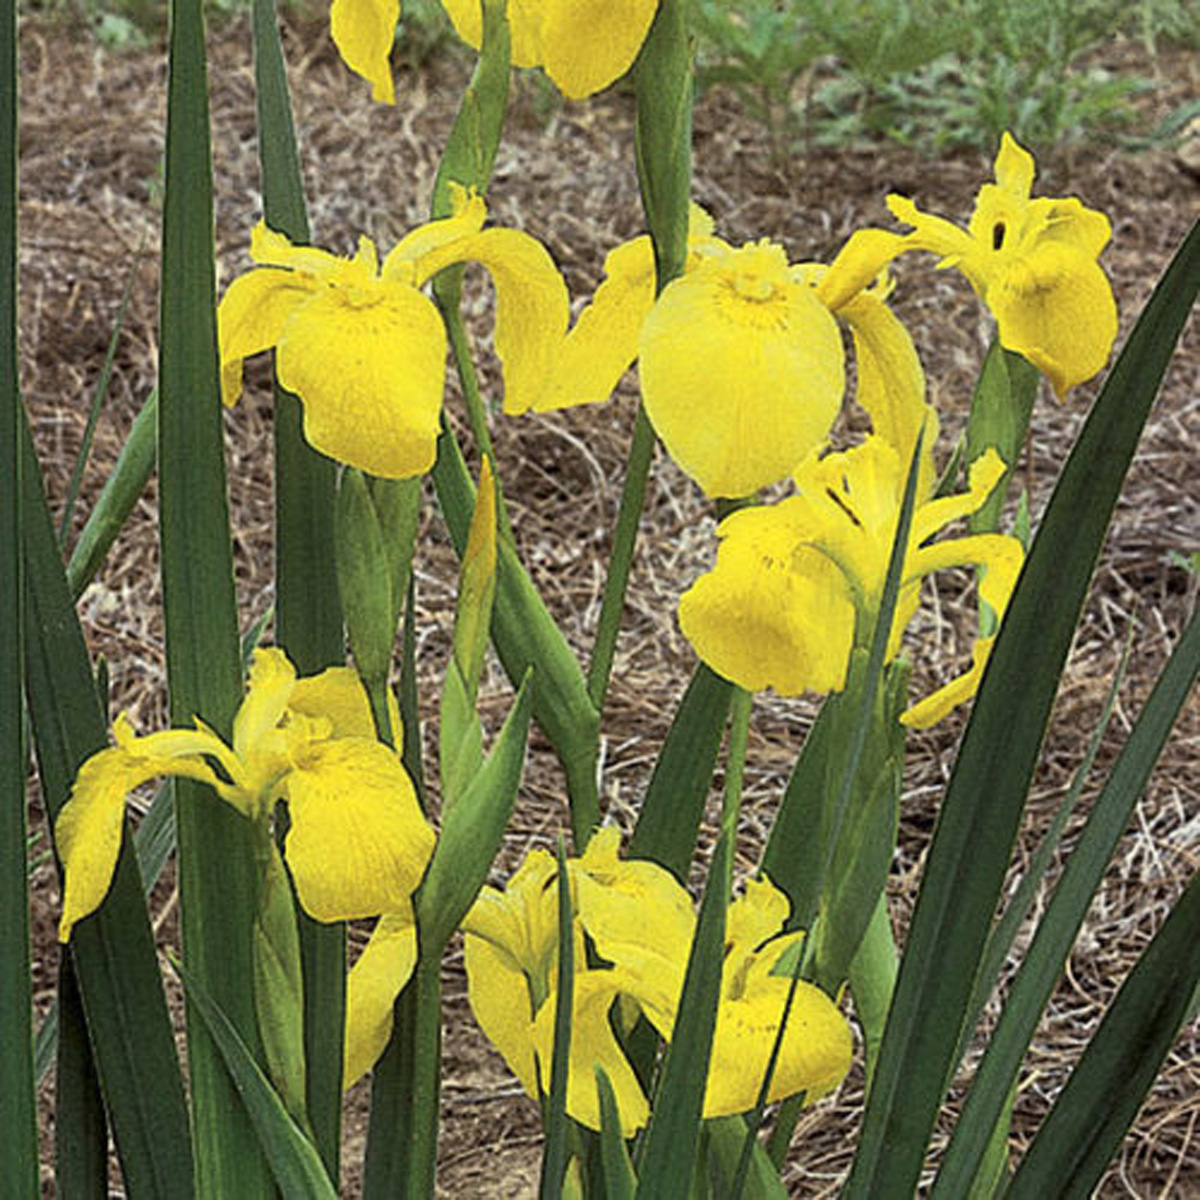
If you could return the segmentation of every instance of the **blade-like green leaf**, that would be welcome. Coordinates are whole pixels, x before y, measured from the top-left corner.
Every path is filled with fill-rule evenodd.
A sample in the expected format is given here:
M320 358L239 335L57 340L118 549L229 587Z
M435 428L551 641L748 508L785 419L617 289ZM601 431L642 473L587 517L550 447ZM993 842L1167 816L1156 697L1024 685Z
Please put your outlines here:
M993 915L1050 710L1078 616L1109 519L1143 425L1200 282L1200 226L1196 226L1169 267L1112 370L1063 471L1015 591L974 706L946 795L927 863L855 1163L847 1188L848 1197L909 1197L915 1187Z
M84 1199L108 1200L108 1125L87 1031L85 1015L70 954L62 956L59 964L60 1030L54 1091L55 1165L55 1189L59 1196Z
M133 423L115 465L86 521L70 555L67 571L72 596L78 599L93 578L146 486L155 464L157 449L158 393L155 388L146 400Z
M189 1195L193 1186L189 1125L181 1075L134 850L126 836L106 900L99 910L73 931L71 947L112 1127L128 1188L142 1195ZM52 821L66 800L79 765L106 743L107 731L94 686L87 650L70 595L27 427L23 432L22 477L25 533L27 694L45 802Z
M336 1200L337 1195L314 1145L298 1127L229 1019L202 986L198 977L174 960L173 965L183 984L189 1002L206 1026L240 1099L234 1115L249 1125L267 1161L281 1195L291 1200Z
M709 871L674 1024L637 1165L638 1196L653 1198L685 1197L689 1194L699 1143L710 1056L721 990L726 916L732 882L732 869L751 703L750 695L738 688L733 697L721 830Z
M682 883L686 881L729 710L733 685L699 663L677 710L648 785L629 846L629 857L655 860L672 872Z
M0 1191L22 1200L39 1194L35 1096L33 1077L31 975L27 853L26 778L28 760L23 705L23 653L22 506L20 464L21 405L18 380L17 299L17 159L18 133L16 0L0 3L0 614L0 753Z
M595 1070L600 1112L600 1154L606 1200L633 1200L637 1185L637 1180L621 1132L619 1112L612 1084L602 1066L597 1065Z
M1200 977L1200 875L1196 875L1121 988L1101 1024L1018 1169L1005 1195L1016 1200L1033 1200L1050 1195L1064 1199L1089 1197L1131 1124L1179 1030Z
M1001 1115L1007 1097L1016 1083L1022 1060L1100 882L1173 725L1200 672L1200 617L1197 613L1174 650L1092 810L1017 975L942 1164L934 1194L945 1199L961 1195L977 1171L987 1136Z
M574 959L573 914L564 841L560 835L557 846L558 938L558 964L554 1036L550 1092L544 1099L544 1143L539 1186L539 1200L559 1200L563 1193L563 1183L567 1162L567 1138L570 1125L566 1109L573 1017L575 970Z
M227 737L242 689L223 450L215 310L212 181L204 27L200 0L171 0L161 284L159 411L160 530L167 669L172 723L185 726L198 717ZM176 786L176 814L184 953L190 974L230 1019L255 1056L261 1055L252 996L252 925L258 883L244 818L194 781L180 780ZM241 1112L228 1073L204 1023L189 1016L189 1069L194 1108L198 1192L209 1198L265 1194L270 1187L270 1171Z

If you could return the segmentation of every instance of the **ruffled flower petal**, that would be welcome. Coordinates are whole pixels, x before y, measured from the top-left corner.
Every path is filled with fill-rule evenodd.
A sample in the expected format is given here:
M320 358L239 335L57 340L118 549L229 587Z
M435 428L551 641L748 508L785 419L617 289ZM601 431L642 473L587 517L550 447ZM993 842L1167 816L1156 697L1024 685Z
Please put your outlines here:
M233 728L233 746L235 754L242 759L280 723L288 707L296 682L295 670L283 651L277 648L257 648L254 653L249 673L247 691L235 717Z
M792 280L782 248L763 242L709 258L664 289L641 330L640 377L646 412L673 458L711 497L742 497L785 477L826 438L839 409L844 389L844 361L840 335L833 317L808 285Z
M372 1068L383 1053L392 1034L394 1004L415 968L418 946L411 905L407 905L403 912L384 915L377 924L366 947L349 973L347 984L347 1010L345 1040L343 1088L348 1089Z
M394 105L394 85L390 62L390 55L400 14L400 0L332 0L330 15L331 36L345 65L372 84L372 99Z
M434 835L421 812L410 779L394 753L382 743L354 738L311 743L298 752L292 768L280 785L292 819L284 850L303 907L317 920L329 922L403 911L423 876L434 846Z
M717 530L721 540L714 569L696 581L679 602L680 627L702 661L719 674L748 690L774 689L779 695L790 696L810 690L825 692L843 687L855 628L855 605L842 571L811 542L815 532L804 524L809 508L801 499L793 498L773 506L742 510L727 518Z
M298 679L288 702L288 710L315 720L329 721L330 737L375 739L376 731L368 697L358 672L350 666L330 667L317 675ZM401 753L403 728L398 703L390 688L386 696L396 754Z
M314 449L385 479L411 477L428 471L435 458L444 383L446 339L442 321L431 301L411 286L377 283L368 289L326 288L295 309L280 335L277 368L280 385L302 397L305 435Z

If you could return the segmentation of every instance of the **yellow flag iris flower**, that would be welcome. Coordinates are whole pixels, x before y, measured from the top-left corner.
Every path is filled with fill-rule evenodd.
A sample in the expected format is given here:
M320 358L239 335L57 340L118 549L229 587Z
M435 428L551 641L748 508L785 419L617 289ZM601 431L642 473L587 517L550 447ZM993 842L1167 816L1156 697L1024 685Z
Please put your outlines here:
M605 260L605 277L590 304L583 309L558 353L549 382L531 407L542 412L605 400L636 358L646 411L669 453L710 497L738 497L785 478L824 441L840 409L844 388L844 354L836 317L847 324L853 335L859 371L858 402L868 411L877 430L910 448L926 415L923 374L909 335L885 304L889 284L868 275L845 287L839 271L819 264L789 264L783 248L765 240L735 248L713 234L711 217L693 204L685 271L655 299L653 252L649 237L640 237L613 250Z
M303 402L305 437L320 452L377 476L396 479L422 474L433 465L444 387L447 336L435 304L421 289L436 273L453 264L477 261L491 272L497 299L495 342L509 403L531 407L545 386L553 355L566 333L569 306L564 282L545 249L531 236L513 229L482 228L487 210L482 198L458 189L454 216L425 224L403 238L379 265L375 244L364 237L350 260L314 248L298 247L260 223L252 233L251 256L259 266L233 280L218 308L223 397L230 406L241 396L243 359L275 346L278 381Z
M623 1135L630 1136L649 1119L648 1101L614 1034L614 1022L628 1029L640 1008L665 1037L671 1036L695 924L690 897L669 872L653 862L621 860L617 829L600 830L581 857L568 862L575 918L575 976L567 1112L589 1128L600 1128L594 1067L602 1066L613 1084ZM556 861L545 851L533 850L503 892L486 887L464 923L469 999L477 1020L532 1097L549 1090L558 981L558 905ZM764 882L730 908L722 993L704 1113L706 1118L746 1111L754 1106L780 1019L789 981L770 972L799 935L778 937L788 910L786 898ZM771 1095L773 1099L804 1090L812 1100L837 1085L850 1066L851 1036L834 1003L814 986L801 983L796 994Z
M896 195L888 196L888 207L896 218L914 229L906 236L872 228L853 235L835 262L844 290L851 292L876 275L885 264L907 250L928 250L940 256L942 265L961 271L996 318L1001 345L1026 357L1050 380L1059 399L1072 387L1096 375L1108 360L1117 331L1117 311L1110 284L1097 260L1112 234L1108 218L1073 198L1030 198L1035 172L1034 159L1006 133L995 161L995 182L982 185L967 230L920 210L910 199Z
M714 569L699 579L680 599L680 625L701 659L715 671L750 691L770 687L783 696L842 689L861 618L879 610L908 467L888 440L876 434L852 450L809 460L795 474L797 494L775 505L743 509L726 518L717 529L721 540ZM898 652L900 640L918 605L920 581L933 571L954 566L985 566L979 599L1002 617L1024 557L1018 540L993 533L931 543L932 536L949 522L975 511L993 490L1005 467L991 448L971 467L968 492L936 499L922 488L914 514L888 650L889 659ZM976 641L971 669L907 710L902 719L911 726L927 728L975 693L994 639L993 635Z
M568 99L582 99L609 86L632 66L656 13L659 0L508 0L507 15L511 33L511 57L514 67L541 67ZM333 0L330 14L332 38L347 66L371 83L374 100L394 103L394 89L389 60L400 10L399 0ZM443 0L443 5L460 38L478 50L482 42L482 0Z
M256 651L245 697L235 717L231 746L197 721L195 729L175 729L138 737L123 716L114 724L115 745L93 755L82 765L71 795L55 824L56 844L66 872L59 940L68 941L73 925L97 909L108 890L120 848L126 796L149 779L168 775L195 779L210 785L220 798L259 826L268 823L277 800L287 801L290 822L284 850L301 903L314 918L323 921L347 920L403 909L420 880L433 850L434 834L423 818L410 780L395 752L376 739L366 696L355 671L338 667L301 680L281 650ZM393 712L393 727L399 729L399 713Z

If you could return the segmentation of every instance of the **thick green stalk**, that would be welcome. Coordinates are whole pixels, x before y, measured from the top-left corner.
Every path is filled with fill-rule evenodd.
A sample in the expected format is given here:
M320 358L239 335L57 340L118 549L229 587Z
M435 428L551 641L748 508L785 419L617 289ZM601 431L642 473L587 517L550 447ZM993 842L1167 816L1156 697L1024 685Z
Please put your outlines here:
M172 0L162 264L159 443L162 567L171 723L184 726L198 717L227 737L242 689L222 439L215 312L212 182L204 30L200 0ZM188 969L227 1016L253 1054L262 1055L253 1002L252 929L257 889L249 831L242 817L201 785L180 779L176 793L183 941ZM206 1028L189 1002L188 1034L199 1193L209 1199L270 1194L271 1178L223 1061Z
M17 343L17 115L16 1L2 0L0 38L0 613L5 614L0 623L0 1192L18 1198L39 1195L33 1066L28 884L26 857L26 771L28 759L24 735L22 646L23 618L21 495L19 435L20 419Z

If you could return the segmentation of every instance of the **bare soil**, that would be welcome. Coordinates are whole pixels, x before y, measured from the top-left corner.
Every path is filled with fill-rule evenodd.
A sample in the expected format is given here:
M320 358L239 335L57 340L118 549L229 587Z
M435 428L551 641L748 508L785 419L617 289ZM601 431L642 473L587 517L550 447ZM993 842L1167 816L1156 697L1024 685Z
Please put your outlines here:
M76 526L108 471L156 372L156 252L166 65L161 49L113 54L63 28L27 21L22 28L22 381L55 509L60 509L126 279L135 283ZM1093 795L1197 600L1197 581L1167 556L1200 545L1200 492L1196 485L1198 342L1193 322L1144 436L1079 631L1017 855L1026 863L1079 761L1127 635L1134 629L1132 665L1087 798ZM470 64L455 53L398 74L396 108L377 107L336 58L319 23L285 29L316 243L345 253L364 232L386 248L425 216L439 154ZM771 162L766 135L716 92L696 110L695 193L731 241L772 236L797 260L828 260L855 227L887 221L882 199L890 189L912 194L929 210L964 217L990 163L974 152L935 162L886 144ZM1027 1145L1116 989L1195 870L1200 848L1200 710L1186 710L1098 896L1022 1075L1013 1128L1014 1155ZM574 646L586 655L595 624L637 390L629 379L609 404L559 415L495 421L500 465L524 560ZM642 230L633 156L632 99L618 90L582 105L562 105L526 82L519 89L489 197L494 221L523 227L547 243L581 301L598 283L604 252ZM693 486L660 454L654 469L605 726L605 799L610 817L629 827L672 710L695 661L672 616L678 595L712 559L713 511ZM540 1136L536 1111L477 1029L467 1007L460 952L446 961L446 1042L440 1182L444 1196L521 1196L535 1193ZM1111 215L1115 237L1103 260L1120 302L1123 336L1197 212L1200 189L1167 149L1132 157L1106 144L1040 164L1042 194L1076 194ZM92 649L109 661L114 705L145 730L161 726L166 708L153 483L80 607ZM1200 1024L1185 1029L1098 1194L1149 1198L1200 1196ZM210 37L218 248L223 284L247 266L248 231L260 215L248 27L227 21ZM990 334L985 316L959 277L906 260L893 303L917 339L949 445L964 423L972 383ZM246 399L226 418L238 593L246 625L272 603L270 405L265 364L251 369ZM762 697L755 710L739 871L752 871L815 704ZM911 739L901 837L889 893L901 938L961 723L961 715ZM863 1083L857 1070L833 1099L806 1113L797 1131L786 1179L794 1196L833 1196L849 1164ZM419 544L420 654L425 712L432 715L452 617L454 559L430 493ZM939 581L910 637L916 695L931 689L962 664L972 617L968 579ZM566 825L561 776L538 736L496 880ZM1036 515L1096 391L1091 384L1058 405L1048 393L1038 399L1024 476ZM35 875L34 911L38 1006L50 1004L55 973L56 878L48 865ZM1196 93L1196 63L1168 54L1153 65L1163 82L1138 115L1145 126ZM366 1087L348 1096L343 1186L355 1195L365 1129ZM485 714L499 720L512 693L497 668L485 682ZM491 296L476 280L467 309L486 339ZM158 890L164 945L175 937L169 882ZM49 1131L53 1080L42 1091ZM1120 45L1114 57L1137 60L1138 49ZM485 356L484 383L495 385L494 364Z

